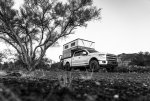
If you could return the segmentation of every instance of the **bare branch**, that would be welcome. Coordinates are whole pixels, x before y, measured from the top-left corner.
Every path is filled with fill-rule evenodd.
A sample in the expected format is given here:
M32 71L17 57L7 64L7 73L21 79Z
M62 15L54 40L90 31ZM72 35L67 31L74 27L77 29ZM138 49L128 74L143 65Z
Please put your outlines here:
M0 39L2 39L9 44L16 49L19 54L21 54L20 50L11 42L7 39L3 37L0 36Z

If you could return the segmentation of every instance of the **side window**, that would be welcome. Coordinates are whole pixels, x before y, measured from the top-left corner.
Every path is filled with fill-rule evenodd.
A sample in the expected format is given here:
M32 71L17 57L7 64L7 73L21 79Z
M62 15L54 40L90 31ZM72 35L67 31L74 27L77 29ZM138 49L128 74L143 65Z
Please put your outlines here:
M82 56L86 54L87 54L87 52L83 50L84 51L79 51L74 54L74 56Z
M66 50L68 47L68 45L66 45L65 48Z
M77 51L79 52L75 52L74 56L80 56L82 52L83 51Z
M75 42L73 42L72 44L71 42L71 47L75 46Z

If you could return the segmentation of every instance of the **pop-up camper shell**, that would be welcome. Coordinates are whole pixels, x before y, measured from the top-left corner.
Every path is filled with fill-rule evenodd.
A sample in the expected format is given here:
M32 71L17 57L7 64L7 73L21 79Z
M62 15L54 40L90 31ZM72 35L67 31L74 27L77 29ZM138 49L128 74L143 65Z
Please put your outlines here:
M74 51L82 49L94 49L95 43L95 42L90 41L78 38L79 39L76 39L70 42L63 45L63 54L62 59L68 58L72 57L72 56L74 52Z

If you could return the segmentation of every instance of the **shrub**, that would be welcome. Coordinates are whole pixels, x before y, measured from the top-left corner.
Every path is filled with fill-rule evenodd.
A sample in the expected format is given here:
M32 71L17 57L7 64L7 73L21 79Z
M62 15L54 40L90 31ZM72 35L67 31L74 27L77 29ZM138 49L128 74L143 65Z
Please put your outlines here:
M0 76L6 76L7 74L7 72L2 70L0 72Z
M50 70L55 70L55 71L63 69L62 62L56 62L58 63L53 63L51 66Z
M124 73L135 72L139 73L150 72L150 66L138 66L134 65L136 66L120 66L115 68L114 71L115 72L120 72Z
M72 83L73 79L72 72L68 72L66 71L65 73L57 75L59 84L61 88L62 86L62 88L65 87L71 89L72 89Z

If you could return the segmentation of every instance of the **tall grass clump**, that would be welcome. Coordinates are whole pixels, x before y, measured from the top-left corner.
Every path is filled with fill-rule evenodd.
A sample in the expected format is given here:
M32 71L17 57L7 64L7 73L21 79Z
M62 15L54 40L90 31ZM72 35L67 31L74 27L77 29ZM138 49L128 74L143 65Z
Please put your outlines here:
M62 87L63 89L63 87L70 88L68 89L72 88L72 84L73 78L72 72L65 71L64 73L60 74L57 75L59 84L61 88Z

